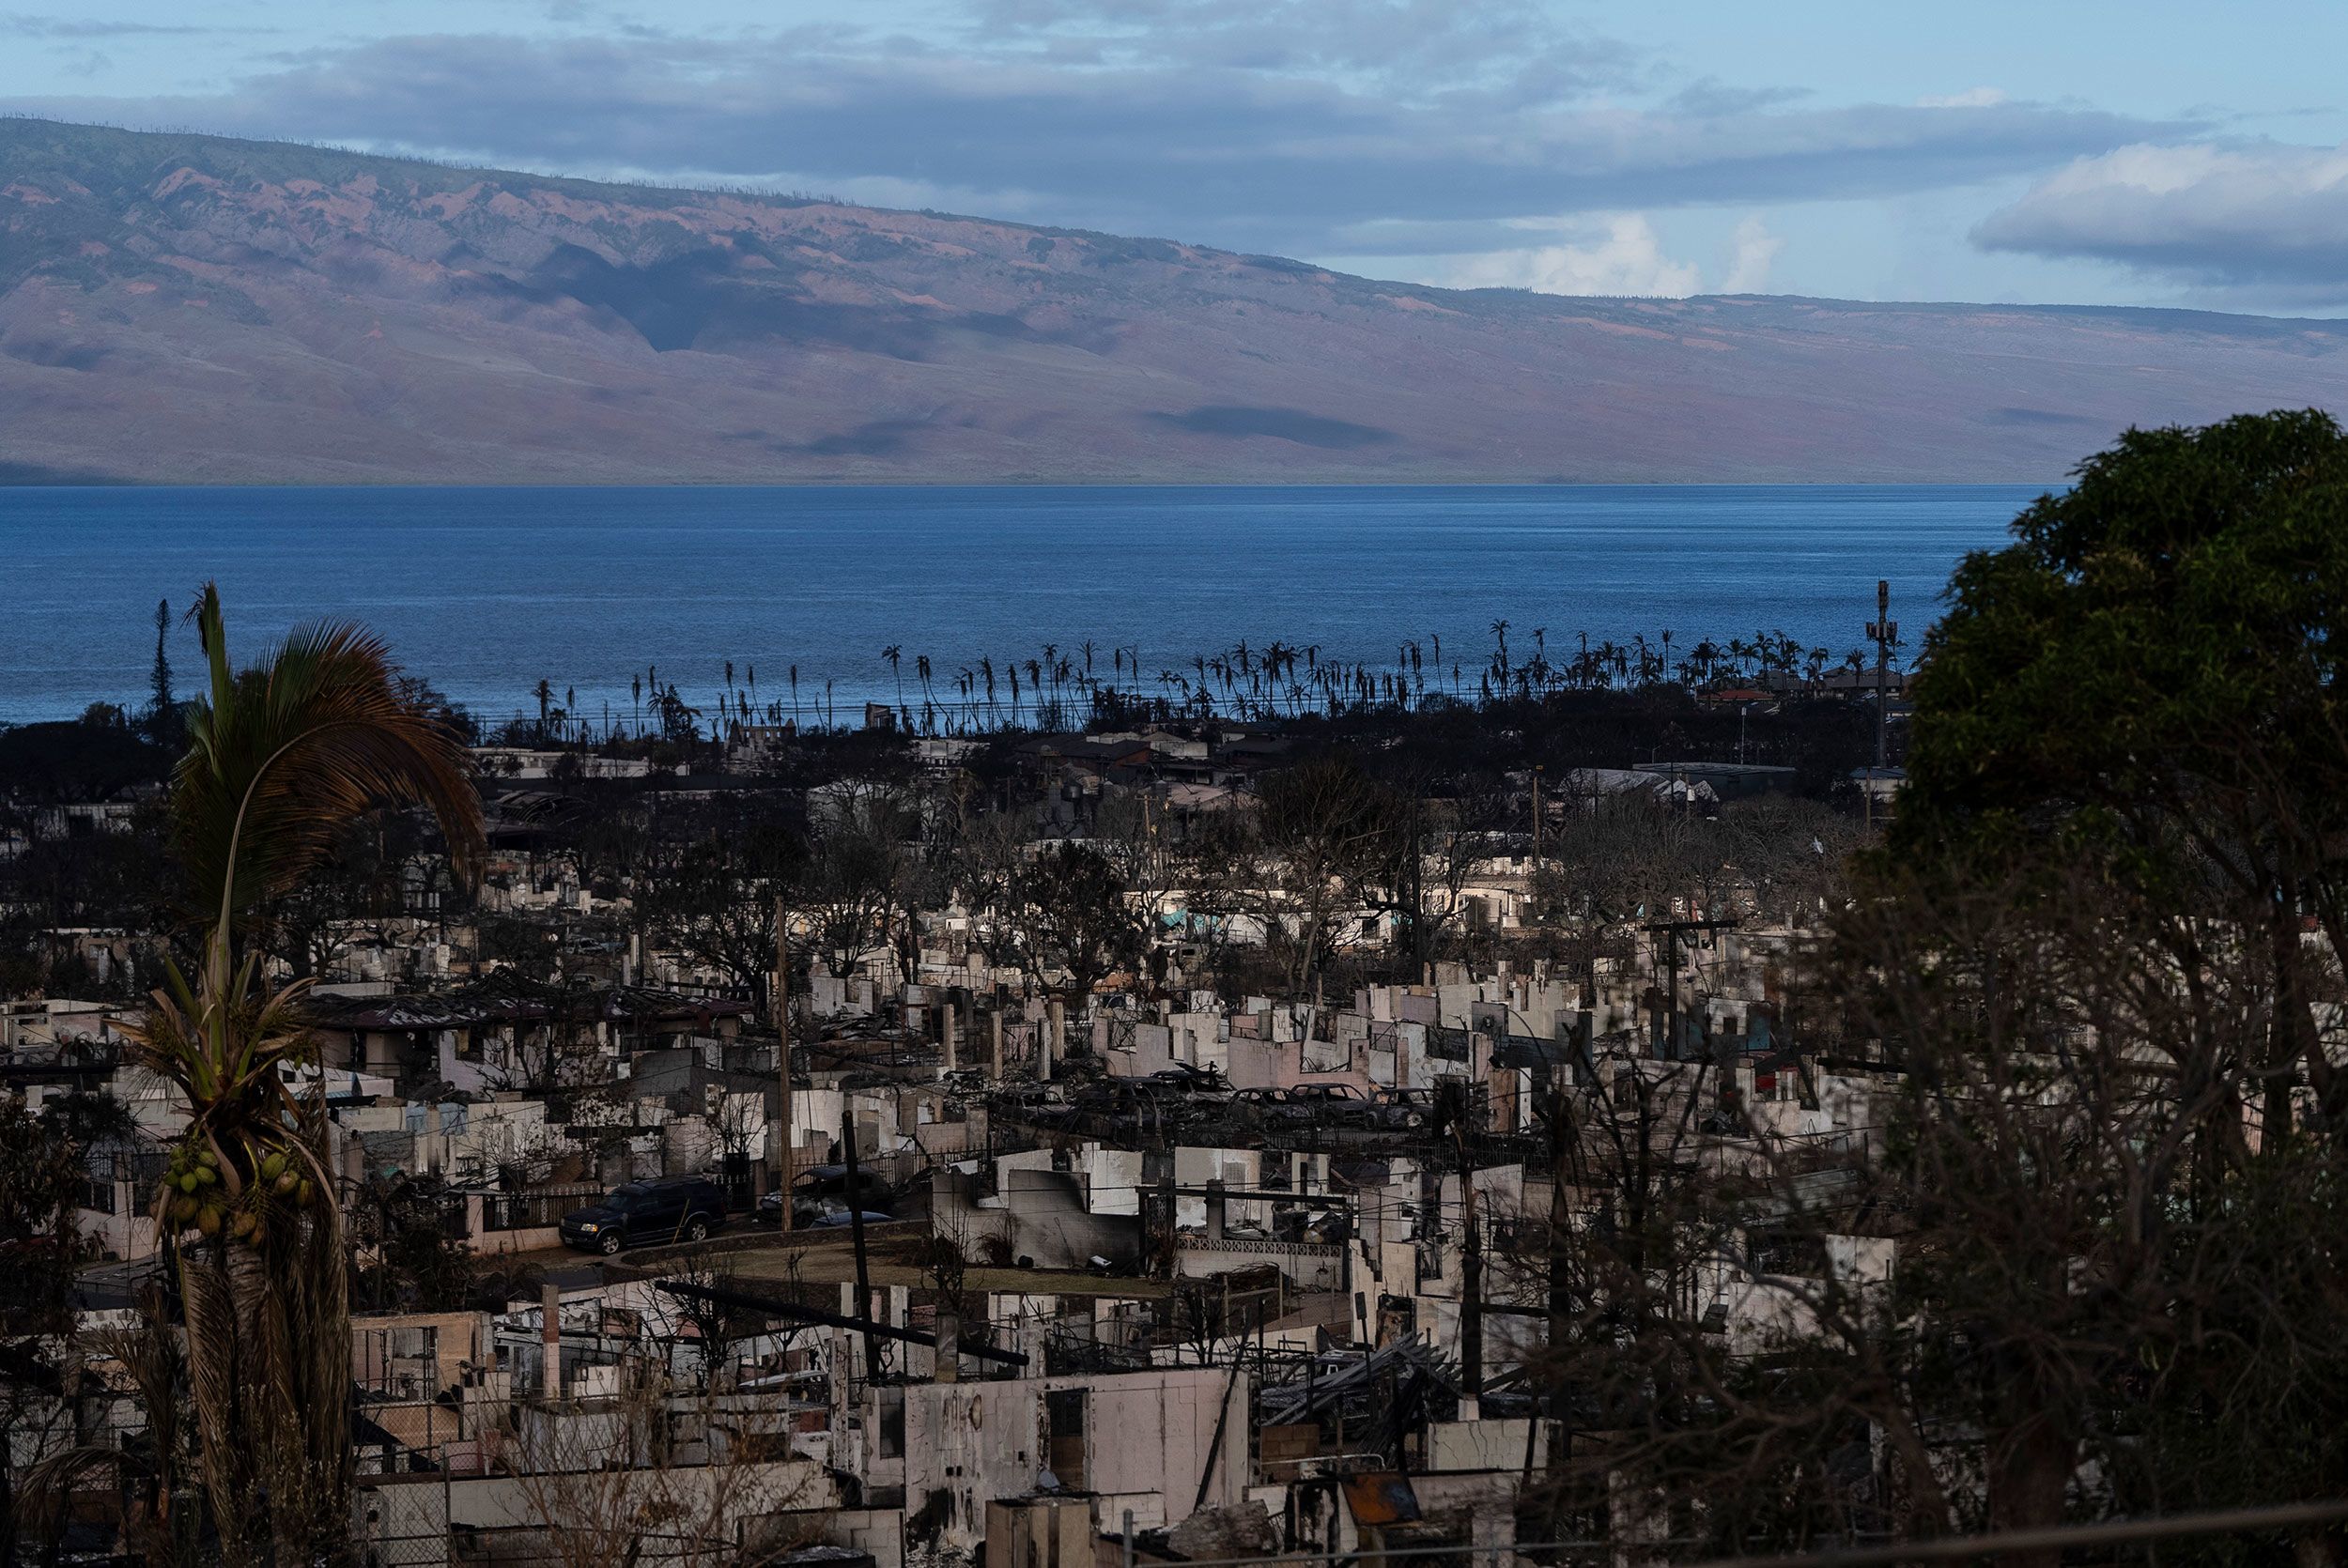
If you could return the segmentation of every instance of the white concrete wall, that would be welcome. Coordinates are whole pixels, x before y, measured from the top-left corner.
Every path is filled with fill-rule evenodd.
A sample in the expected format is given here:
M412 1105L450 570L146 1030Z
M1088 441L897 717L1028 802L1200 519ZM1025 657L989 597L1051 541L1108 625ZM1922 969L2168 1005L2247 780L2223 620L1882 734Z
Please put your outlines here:
M1063 1390L1088 1391L1086 1478L1089 1490L1103 1494L1149 1494L1164 1499L1164 1523L1187 1518L1209 1464L1219 1411L1226 1417L1222 1443L1215 1451L1205 1503L1212 1508L1240 1499L1247 1471L1248 1380L1215 1367L1140 1373L996 1382L916 1385L906 1390L906 1497L916 1508L935 1491L945 1491L950 1500L939 1545L967 1550L982 1541L987 1501L1033 1492L1048 1453L1044 1395Z

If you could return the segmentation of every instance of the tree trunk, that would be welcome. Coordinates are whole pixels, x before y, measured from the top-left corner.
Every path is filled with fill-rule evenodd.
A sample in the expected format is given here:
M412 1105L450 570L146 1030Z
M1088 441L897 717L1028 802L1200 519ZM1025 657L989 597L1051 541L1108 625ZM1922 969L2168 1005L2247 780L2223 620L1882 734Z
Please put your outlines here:
M182 1260L190 1381L202 1447L202 1473L227 1565L334 1561L348 1554L349 1341L345 1265L331 1194L320 1192L317 1205L258 1248L219 1237Z
M224 1561L232 1565L248 1560L262 1529L254 1464L255 1448L247 1418L246 1383L239 1365L239 1338L223 1243L207 1242L193 1253L183 1253L180 1271L186 1322L191 1399L197 1421L200 1468Z
M2286 871L2280 879L2278 906L2268 918L2276 982L2276 1039L2268 1064L2269 1079L2262 1108L2261 1148L2270 1147L2289 1134L2294 1117L2294 1095L2300 1068L2322 1056L2322 1047L2305 985L2299 926L2300 895L2296 877Z
M2047 1415L2030 1416L1997 1437L1988 1455L1988 1499L1990 1530L1994 1532L2037 1530L2059 1526L2062 1521L2068 1486L2076 1463L2076 1443ZM2000 1568L2061 1568L2061 1547L2046 1546L2000 1554Z

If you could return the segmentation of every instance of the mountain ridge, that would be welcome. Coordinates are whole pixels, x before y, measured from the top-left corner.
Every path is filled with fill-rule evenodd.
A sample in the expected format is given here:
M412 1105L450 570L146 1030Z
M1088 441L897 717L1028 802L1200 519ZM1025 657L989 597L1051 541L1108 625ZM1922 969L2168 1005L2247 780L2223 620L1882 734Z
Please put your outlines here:
M162 483L1609 482L2045 482L2130 423L2198 423L2253 407L2348 407L2348 322L2109 307L1858 302L1763 295L1621 300L1394 284L1181 242L734 191L593 182L278 143L0 118L0 484L31 476Z

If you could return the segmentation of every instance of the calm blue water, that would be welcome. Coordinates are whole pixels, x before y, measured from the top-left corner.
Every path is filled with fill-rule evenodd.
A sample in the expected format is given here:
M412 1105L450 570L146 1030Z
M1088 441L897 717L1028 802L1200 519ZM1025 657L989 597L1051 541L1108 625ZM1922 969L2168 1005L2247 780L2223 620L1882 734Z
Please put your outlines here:
M1674 630L1677 645L1774 627L1840 653L1859 643L1878 577L1890 578L1905 631L1920 635L1956 558L1996 542L2032 487L1387 487L561 489L0 489L0 722L70 716L95 699L144 702L159 597L179 608L206 576L221 582L234 651L249 655L293 623L325 614L362 620L388 638L402 662L486 716L531 709L537 680L578 690L579 714L629 713L628 678L650 664L703 705L722 686L724 661L756 669L761 698L787 696L786 667L797 665L803 694L834 681L838 704L895 691L881 648L895 643L916 703L915 656L930 656L939 691L983 653L1001 665L1092 639L1104 674L1111 645L1135 646L1151 675L1244 640L1319 644L1325 657L1391 662L1401 640L1437 636L1472 687L1499 618L1521 651L1542 626L1553 659L1575 640ZM172 648L183 689L197 673L193 633L175 630Z

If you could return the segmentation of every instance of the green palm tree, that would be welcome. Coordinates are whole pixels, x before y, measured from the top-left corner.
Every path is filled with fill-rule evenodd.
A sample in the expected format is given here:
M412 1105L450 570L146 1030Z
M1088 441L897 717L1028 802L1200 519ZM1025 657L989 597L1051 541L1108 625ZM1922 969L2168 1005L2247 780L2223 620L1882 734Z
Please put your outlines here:
M311 1560L333 1555L348 1537L349 1339L342 1229L327 1152L322 1079L303 1093L285 1073L315 1062L297 1005L306 981L273 990L263 983L257 953L239 951L242 915L259 899L301 882L348 822L383 801L422 802L439 818L456 865L469 869L482 843L481 815L462 742L441 723L404 701L384 644L356 626L324 623L298 629L256 667L232 671L216 588L207 583L193 612L209 667L209 695L191 709L188 750L175 770L170 838L204 920L203 959L193 983L173 964L136 1038L144 1061L185 1096L190 1120L154 1202L155 1218L176 1258L186 1319L186 1351L206 1487L227 1562Z

